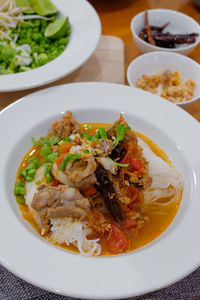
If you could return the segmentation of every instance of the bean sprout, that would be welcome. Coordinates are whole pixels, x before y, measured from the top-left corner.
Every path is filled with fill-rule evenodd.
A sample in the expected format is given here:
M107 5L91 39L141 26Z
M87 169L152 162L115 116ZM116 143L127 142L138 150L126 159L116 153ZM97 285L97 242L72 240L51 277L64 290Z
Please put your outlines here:
M50 18L43 17L38 15L34 15L24 16L22 13L31 9L30 7L17 7L16 5L16 1L14 0L0 0L0 38L4 39L4 38L10 41L11 41L11 39L8 33L9 29L12 28L16 28L17 24L25 20L34 19L39 19L50 20Z

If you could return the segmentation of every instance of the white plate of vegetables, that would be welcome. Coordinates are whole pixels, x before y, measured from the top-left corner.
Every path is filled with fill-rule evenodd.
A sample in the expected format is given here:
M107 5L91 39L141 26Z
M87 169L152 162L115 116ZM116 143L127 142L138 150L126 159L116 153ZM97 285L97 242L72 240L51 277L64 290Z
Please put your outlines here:
M99 18L92 6L84 0L0 0L0 92L9 91L22 90L32 88L46 84L61 78L69 74L78 68L89 58L96 48L100 37L101 30L101 26Z

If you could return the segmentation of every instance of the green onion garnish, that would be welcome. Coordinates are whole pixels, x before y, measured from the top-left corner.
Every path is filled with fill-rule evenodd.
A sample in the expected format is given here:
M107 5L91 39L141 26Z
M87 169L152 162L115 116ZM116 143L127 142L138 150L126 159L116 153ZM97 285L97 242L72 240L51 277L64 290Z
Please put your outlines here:
M25 202L25 200L23 196L17 196L16 198L18 203L20 204L24 204Z
M52 146L58 143L60 139L56 136L52 136L49 140L49 145Z
M45 159L45 161L52 163L54 163L55 157L56 159L59 155L59 153L57 152L56 152L49 154Z
M70 143L71 141L70 137L67 137L63 138L59 143L58 141L58 145L60 145L64 143Z
M41 165L40 161L35 157L32 157L27 160L30 162L26 169L24 169L18 174L24 177L27 182L29 182L33 181L36 174L36 171Z
M46 178L48 182L50 182L52 178L51 177L51 165L50 164L46 164L44 168L44 175Z
M50 154L52 153L51 146L50 146L46 144L43 146L42 146L40 154L44 157L45 157Z
M40 145L44 146L45 145L52 146L58 143L60 140L57 136L53 136L48 139L46 138L40 138Z
M35 182L37 184L35 185L40 185L41 184L41 180L39 180Z
M37 146L38 146L38 144L35 138L33 136L31 139L34 145Z
M77 159L81 157L81 153L76 153L78 154L67 154L62 161L61 165L60 166L60 170L63 171L64 171L66 166L67 162L72 162Z
M86 154L90 154L90 151L88 150L84 150L83 153Z

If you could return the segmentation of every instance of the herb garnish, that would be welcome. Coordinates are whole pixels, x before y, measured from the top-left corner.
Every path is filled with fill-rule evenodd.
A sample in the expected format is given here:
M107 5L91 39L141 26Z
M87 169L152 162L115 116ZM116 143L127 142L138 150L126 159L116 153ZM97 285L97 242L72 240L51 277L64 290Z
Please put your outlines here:
M120 141L124 141L123 140L125 136L126 131L130 130L131 128L127 126L125 126L121 124L116 123L115 125L116 135L116 141L113 147L113 149L117 146Z

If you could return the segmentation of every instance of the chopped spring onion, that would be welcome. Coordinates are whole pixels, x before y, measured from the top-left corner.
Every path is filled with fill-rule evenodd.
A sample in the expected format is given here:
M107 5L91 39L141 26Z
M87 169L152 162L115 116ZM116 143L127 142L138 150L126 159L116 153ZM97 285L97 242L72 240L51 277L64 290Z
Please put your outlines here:
M57 152L56 152L49 154L45 159L45 161L52 163L54 163L55 157L56 159L59 155L59 153Z
M60 170L63 171L64 171L66 166L67 162L71 162L71 163L75 160L81 157L81 153L77 154L67 154L62 161L61 165L60 166Z
M44 168L44 175L46 178L49 183L52 179L51 174L51 164L46 164Z
M59 142L59 138L55 136L52 136L52 137L48 139L46 138L42 138L40 139L40 143L42 146L49 145L47 146L52 146L58 143Z
M25 192L25 188L23 187L16 187L15 190L15 194L18 195L24 196Z
M40 185L41 184L41 180L39 180L35 182L37 184L35 185Z
M52 136L49 140L49 145L52 146L58 143L60 139L56 136Z
M63 138L59 143L58 141L58 145L60 145L64 143L70 143L71 141L70 137L67 137Z
M33 137L31 139L34 145L37 146L38 146L36 139Z
M85 154L89 154L91 152L88 150L84 150L83 153Z
M45 157L52 153L52 151L51 146L50 146L46 144L43 146L42 146L40 154L44 157Z
M41 164L37 158L36 157L32 157L27 160L30 162L26 169L23 169L19 174L24 177L27 182L29 182L33 181L36 174L36 170L41 166Z
M25 202L24 196L25 194L25 186L24 182L20 181L18 181L15 188L14 192L17 197L16 198L18 203L20 204L24 204Z
M41 165L40 161L35 157L32 157L28 159L29 162L34 164L36 168L40 167Z
M20 204L24 204L25 202L25 200L23 196L17 196L16 198L18 203Z

